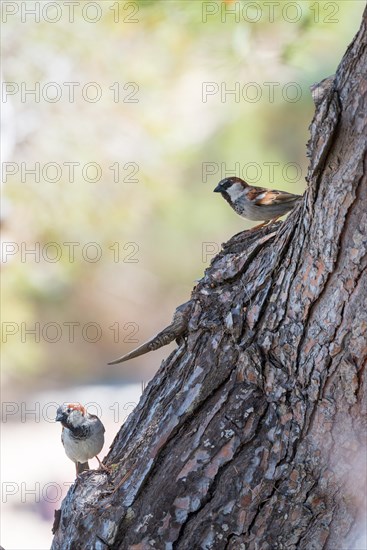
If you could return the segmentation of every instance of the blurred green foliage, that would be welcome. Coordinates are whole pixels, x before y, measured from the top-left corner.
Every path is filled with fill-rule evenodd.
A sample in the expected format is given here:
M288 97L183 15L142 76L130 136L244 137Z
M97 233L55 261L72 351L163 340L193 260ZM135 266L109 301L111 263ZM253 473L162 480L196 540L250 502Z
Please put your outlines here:
M8 130L9 152L5 161L30 166L55 162L63 168L59 181L36 180L30 175L22 181L21 170L3 185L8 205L3 217L3 240L32 248L38 242L41 250L51 242L57 242L64 251L59 261L53 261L15 254L3 265L3 323L16 322L20 332L8 337L3 352L4 385L52 385L78 380L91 381L112 376L104 362L136 345L126 339L128 329L121 329L118 343L111 328L116 323L137 323L139 343L167 324L175 307L188 298L195 279L200 278L211 257L203 258L203 243L221 243L250 224L238 217L211 191L224 174L221 170L254 166L246 172L249 177L259 175L255 163L261 168L261 175L252 183L303 193L307 166L305 146L314 109L308 86L333 73L359 25L364 2L296 2L301 15L295 22L295 11L284 12L285 1L274 11L274 22L269 17L268 3L256 2L243 14L248 2L153 1L120 2L120 21L114 22L113 2L100 2L103 15L95 24L84 20L78 8L73 24L64 16L54 24L46 20L21 22L20 15L9 17L3 29L4 82L25 83L30 90L39 81L41 88L51 81L59 84L63 92L60 101L34 101L30 95L22 102L20 93L9 96L4 106L10 121ZM73 343L64 329L61 339L53 343L42 336L37 343L33 335L22 335L21 322L29 329L39 321L41 328L48 323L99 323L103 336L94 343L85 340L78 329ZM113 376L149 377L158 366L151 357L140 364L113 371ZM203 99L204 82L232 91L238 83L248 96L222 95L218 92ZM101 180L92 183L82 178L81 167L91 162L101 165ZM103 90L101 99L93 104L82 97L81 88L93 81ZM80 253L85 243L97 242L103 255L97 262L86 261ZM284 179L285 164L296 163L302 172L295 183ZM63 162L80 162L72 183ZM69 102L66 82L78 82L74 102ZM203 162L218 167L217 172L203 178ZM78 242L73 262L63 243ZM238 5L241 14L239 22L225 11ZM299 101L287 101L286 93L301 89ZM120 163L120 182L115 182L111 165ZM203 21L203 9L208 5L218 12ZM268 163L276 163L273 182L269 182ZM137 22L122 21L131 10L132 4ZM137 167L136 182L122 181ZM114 101L114 82L120 86L118 102ZM127 102L127 95L135 91L136 103ZM115 262L116 245L120 247L119 262ZM129 253L138 262L128 263ZM275 95L270 97L269 82Z

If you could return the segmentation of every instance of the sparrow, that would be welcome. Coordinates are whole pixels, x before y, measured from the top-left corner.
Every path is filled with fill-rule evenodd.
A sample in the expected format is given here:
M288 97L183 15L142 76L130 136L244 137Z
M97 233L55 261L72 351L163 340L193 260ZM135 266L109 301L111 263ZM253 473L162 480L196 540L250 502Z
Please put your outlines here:
M66 454L71 461L75 462L77 476L84 471L89 470L88 460L94 457L96 457L102 469L109 471L107 467L102 464L97 455L100 453L104 444L104 435L105 429L100 419L95 415L89 414L82 405L73 403L74 404L64 404L58 407L57 411L56 420L61 422L62 426L61 440L64 446Z
M297 203L301 198L301 196L282 191L253 186L249 185L245 181L238 177L230 177L221 180L214 190L214 192L219 192L235 211L241 216L252 221L263 221L265 222L252 228L254 229L263 226L272 221L276 221L278 218L292 210Z

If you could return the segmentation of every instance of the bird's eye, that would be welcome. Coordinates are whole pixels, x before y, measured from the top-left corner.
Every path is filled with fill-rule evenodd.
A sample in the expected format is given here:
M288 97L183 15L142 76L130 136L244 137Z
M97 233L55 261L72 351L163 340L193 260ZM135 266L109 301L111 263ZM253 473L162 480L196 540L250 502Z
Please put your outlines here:
M71 411L71 410L69 407L67 410L67 413L70 413Z

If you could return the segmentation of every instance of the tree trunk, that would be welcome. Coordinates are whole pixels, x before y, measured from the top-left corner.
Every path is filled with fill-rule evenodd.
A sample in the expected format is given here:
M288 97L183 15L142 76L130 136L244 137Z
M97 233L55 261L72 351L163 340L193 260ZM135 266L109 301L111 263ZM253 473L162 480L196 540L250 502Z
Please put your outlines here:
M238 234L226 243L191 294L191 314L185 338L161 366L139 403L117 435L106 461L114 473L91 472L71 488L61 508L61 517L52 548L56 550L115 549L243 549L247 550L300 549L355 549L363 531L366 475L365 462L366 401L365 366L367 354L367 188L365 160L367 101L366 11L361 27L334 76L313 89L316 107L308 150L311 159L304 200L285 222Z

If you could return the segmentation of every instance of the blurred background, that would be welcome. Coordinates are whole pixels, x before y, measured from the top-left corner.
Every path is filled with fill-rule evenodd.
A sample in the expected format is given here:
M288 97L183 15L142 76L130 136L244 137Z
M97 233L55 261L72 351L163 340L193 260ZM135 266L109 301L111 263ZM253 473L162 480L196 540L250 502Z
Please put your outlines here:
M107 362L133 349L169 324L175 307L189 299L190 292L223 242L252 225L236 215L213 190L221 178L236 174L251 183L303 194L307 167L306 144L314 108L309 86L334 73L350 41L359 28L364 2L214 2L153 0L141 2L3 2L2 143L2 412L2 545L8 550L49 549L53 516L74 477L74 467L64 454L60 439L60 426L54 422L57 403L68 401L87 403L106 425L105 455L122 422L137 403L144 388L174 345L121 365L107 366Z

